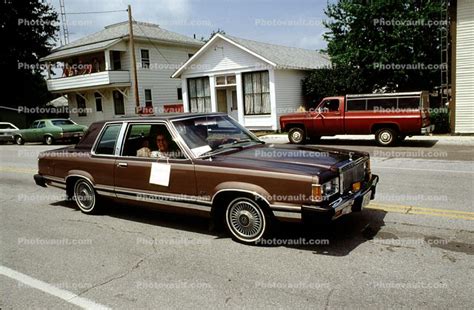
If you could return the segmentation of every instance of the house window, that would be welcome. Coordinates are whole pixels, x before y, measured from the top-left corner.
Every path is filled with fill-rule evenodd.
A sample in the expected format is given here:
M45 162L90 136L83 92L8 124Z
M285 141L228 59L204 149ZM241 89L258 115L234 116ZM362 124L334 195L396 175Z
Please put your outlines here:
M121 56L120 51L112 51L112 56L113 70L121 70Z
M149 68L150 66L150 61L149 50L143 49L141 49L141 67L144 68Z
M152 101L152 94L151 89L145 89L145 106L147 107L151 107L153 106Z
M125 114L124 103L124 99L122 93L121 93L118 91L113 91L114 110L115 115L123 115Z
M182 100L182 88L177 88L177 98L178 100Z
M196 78L188 79L188 87L190 111L193 112L211 112L211 105L210 88L209 77L203 77L201 78Z
M270 96L269 85L269 75L268 71L262 71L258 72L254 72L248 73L243 74L244 90L244 105L245 115L253 115L270 114L271 112Z
M226 76L217 76L216 79L216 86L235 86L236 84L236 76L234 75L230 75Z
M96 110L97 112L101 112L103 111L102 108L102 96L100 94L96 92L95 94L95 98Z
M81 95L76 95L76 99L78 112L78 116L82 117L83 116L87 116L86 106L86 102L84 98L85 97L79 96Z

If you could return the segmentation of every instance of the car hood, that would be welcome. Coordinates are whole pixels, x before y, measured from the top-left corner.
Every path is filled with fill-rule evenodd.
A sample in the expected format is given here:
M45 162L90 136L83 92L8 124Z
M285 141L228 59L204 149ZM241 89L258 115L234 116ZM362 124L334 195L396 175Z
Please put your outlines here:
M214 158L214 162L237 165L242 168L246 168L269 171L306 174L307 175L318 175L326 171L336 171L337 167L349 162L368 155L368 153L355 151L330 148L281 144L266 144L240 150L232 153L219 155Z

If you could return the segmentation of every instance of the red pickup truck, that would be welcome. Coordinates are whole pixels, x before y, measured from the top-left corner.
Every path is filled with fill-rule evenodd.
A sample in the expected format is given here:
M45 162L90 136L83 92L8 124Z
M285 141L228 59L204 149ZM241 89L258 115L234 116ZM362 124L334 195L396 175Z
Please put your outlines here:
M280 116L280 125L281 131L287 132L290 142L296 144L303 144L309 139L316 141L323 136L328 136L342 134L375 134L375 140L381 146L387 146L392 145L408 136L427 134L434 130L434 125L431 125L428 111L429 105L429 94L425 91L414 92L348 95L344 97L325 97L316 108L308 111L284 115Z

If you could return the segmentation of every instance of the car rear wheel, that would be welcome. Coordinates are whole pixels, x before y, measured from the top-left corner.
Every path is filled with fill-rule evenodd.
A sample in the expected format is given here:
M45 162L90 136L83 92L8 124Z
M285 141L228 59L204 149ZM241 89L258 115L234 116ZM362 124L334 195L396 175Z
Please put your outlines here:
M377 144L381 146L390 146L396 143L398 135L397 135L396 131L390 128L384 128L380 129L376 132L375 137Z
M15 139L15 143L18 145L23 145L25 143L24 139L20 136L16 136Z
M77 205L82 212L88 214L94 214L98 212L98 208L97 204L98 198L95 190L90 182L84 179L80 179L75 182L74 188L74 199Z
M44 138L44 142L46 145L50 145L54 144L54 140L52 136L45 136Z
M305 129L300 128L296 127L298 128L291 128L288 134L289 141L293 144L302 144L306 142L306 134L304 130Z
M226 210L225 216L225 220L227 228L234 238L242 243L251 244L255 244L265 235L269 233L271 221L265 210L253 200L249 198L242 197L234 199L230 202Z

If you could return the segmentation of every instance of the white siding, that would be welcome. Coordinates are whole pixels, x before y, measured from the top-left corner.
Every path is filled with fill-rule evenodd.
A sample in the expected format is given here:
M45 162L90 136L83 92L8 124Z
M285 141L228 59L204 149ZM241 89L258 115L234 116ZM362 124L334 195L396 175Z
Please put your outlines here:
M275 85L276 97L277 117L278 129L279 127L279 118L281 115L295 112L300 106L304 105L304 100L302 90L302 80L309 74L305 71L295 70L275 70Z
M474 47L474 6L470 0L458 0L457 5L457 26L456 63L456 83L455 102L456 106L455 129L456 133L474 133L474 59L473 55Z
M145 89L151 89L152 93L152 100L155 111L159 112L163 109L163 105L168 104L176 104L183 102L177 99L177 89L181 87L181 79L171 79L170 77L184 62L188 60L188 54L192 54L196 52L196 48L179 47L167 45L144 43L135 43L136 54L136 58L138 70L138 80L140 103L141 106L145 106ZM150 69L141 68L141 49L148 49L150 57ZM133 114L135 111L135 103L133 95L133 86L126 107L126 114ZM131 66L129 53L122 54L122 70L130 70Z
M211 72L215 73L246 69L261 70L268 69L268 65L258 58L227 42L221 39L215 41L199 58L195 59L192 66L185 71L186 76L204 74Z

